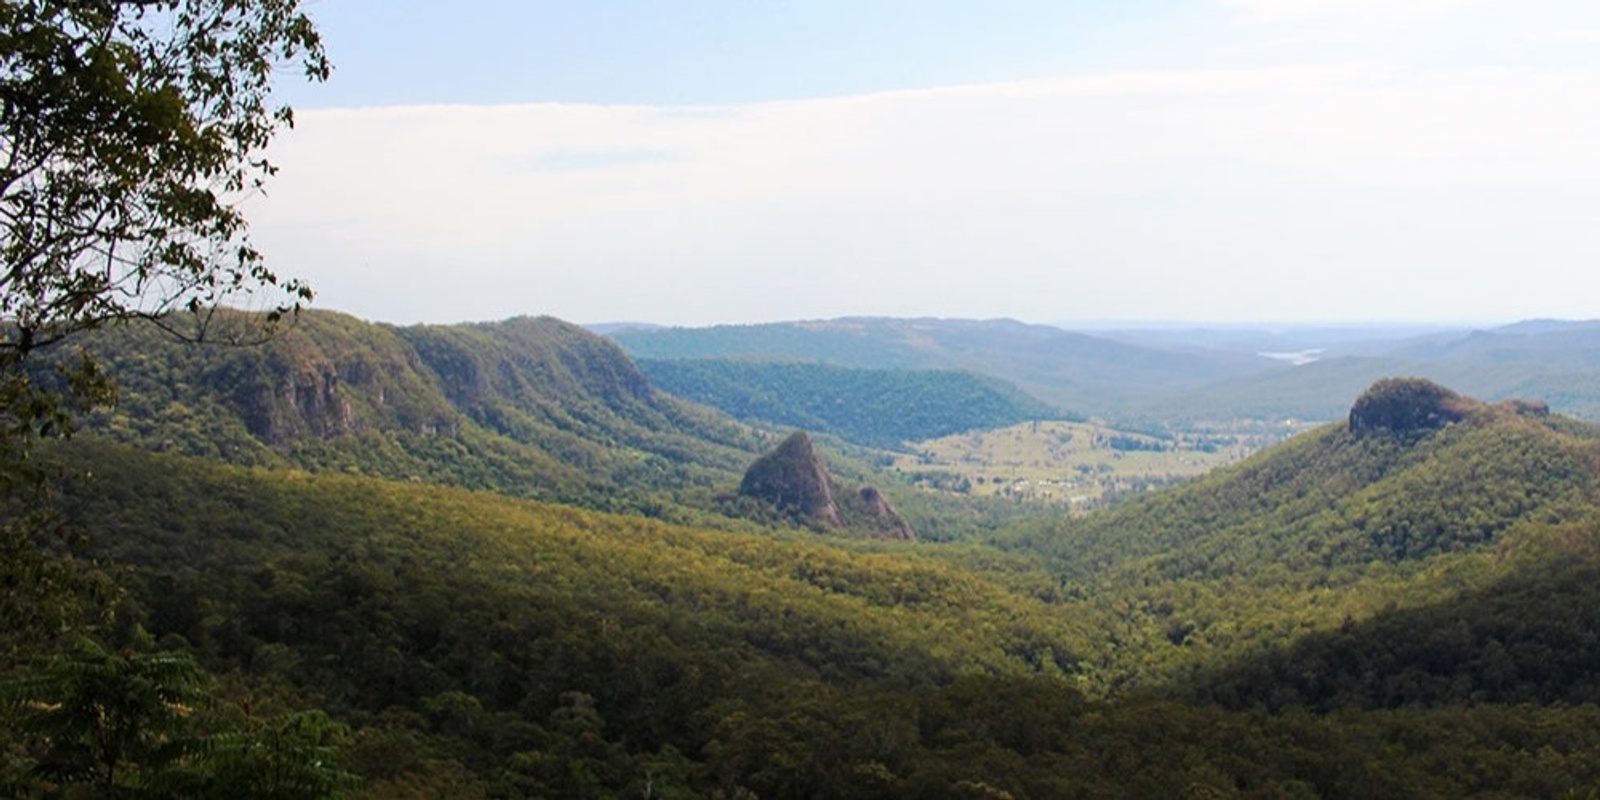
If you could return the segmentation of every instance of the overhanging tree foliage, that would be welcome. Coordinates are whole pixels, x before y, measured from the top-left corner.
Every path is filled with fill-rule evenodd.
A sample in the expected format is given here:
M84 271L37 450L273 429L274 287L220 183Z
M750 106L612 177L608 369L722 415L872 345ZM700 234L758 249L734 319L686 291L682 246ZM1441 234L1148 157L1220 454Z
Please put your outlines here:
M290 110L271 102L272 77L279 68L298 68L312 81L326 78L330 69L316 31L295 0L7 0L0 4L0 323L0 397L12 434L50 433L68 421L60 414L68 398L103 398L106 384L83 362L73 380L42 388L22 373L28 354L80 331L134 317L162 319L172 311L205 311L224 301L264 308L272 318L297 309L312 297L308 285L276 275L248 239L239 201L260 189L275 169L261 153L276 131L293 122Z
M58 375L37 368L29 355L79 333L128 319L150 319L173 330L174 311L203 323L223 303L265 310L270 320L299 309L311 299L311 289L299 280L279 278L249 240L240 205L276 171L262 154L275 132L293 123L290 110L272 101L273 77L281 69L297 69L314 82L327 78L330 69L316 29L295 0L0 0L0 620L0 677L9 678L24 655L79 627L92 606L110 607L92 595L110 582L59 557L60 545L40 546L45 538L67 539L38 496L47 484L27 459L34 439L69 432L76 412L110 399L110 385L90 358L65 359ZM42 731L56 754L81 745L81 759L62 762L103 772L90 782L114 788L122 744L143 742L162 720L123 714L126 730L103 731L87 744L66 728ZM22 752L0 719L0 774ZM47 670L9 685L68 675ZM179 698L162 697L151 707L165 714ZM110 695L134 700L138 696L114 685ZM92 706L92 718L106 720L105 706ZM159 660L125 662L139 667L169 664ZM53 707L67 718L71 709L63 700Z
M92 640L80 639L71 650L51 657L48 664L27 678L0 685L6 701L23 709L23 729L40 736L48 747L35 771L57 782L97 785L103 797L114 797L129 778L124 774L164 763L182 754L182 742L175 738L186 706L202 698L199 688L200 674L189 655L178 653L135 654L111 652Z
M30 368L29 354L81 331L132 317L158 318L177 310L201 311L247 297L277 315L297 309L312 296L307 285L276 276L249 242L238 203L274 172L261 153L275 131L292 122L290 111L271 103L272 76L280 67L296 67L312 80L324 79L330 70L316 30L294 0L3 0L0 4L0 466L0 492L25 500L39 489L38 477L20 468L32 439L69 430L74 412L109 398L109 384L88 358L76 360L60 376L43 379ZM60 620L61 614L41 613L40 597L67 580L58 567L31 547L28 539L43 527L22 502L0 518L0 607L11 620ZM0 657L26 633L21 625L0 633Z
M260 289L280 289L272 310L282 313L310 299L310 289L298 280L281 280L248 242L237 200L260 187L275 168L260 154L276 130L293 122L290 109L271 104L272 77L279 66L297 64L311 80L324 79L330 71L315 28L292 0L25 0L0 4L0 303L0 315L11 322L0 347L22 353L106 321L202 307Z

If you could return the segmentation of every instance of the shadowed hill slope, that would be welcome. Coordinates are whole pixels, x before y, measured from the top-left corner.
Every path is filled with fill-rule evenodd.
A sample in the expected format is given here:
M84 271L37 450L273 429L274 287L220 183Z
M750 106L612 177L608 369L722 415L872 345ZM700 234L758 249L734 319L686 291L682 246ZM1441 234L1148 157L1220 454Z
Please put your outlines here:
M1354 422L1326 426L1186 485L1137 500L1068 525L1035 544L1054 554L1069 575L1084 577L1137 563L1172 578L1202 576L1216 578L1284 567L1299 570L1418 558L1487 545L1520 520L1565 516L1588 506L1598 485L1595 460L1600 454L1600 431L1568 419L1548 416L1535 404L1490 405L1467 401L1439 387L1411 398L1427 408L1401 409L1406 400L1382 397L1394 384L1382 381L1352 407ZM1401 425L1403 436L1372 421L1381 416L1386 420L1435 419L1418 430ZM1456 422L1438 417L1442 402ZM1363 434L1368 427L1385 435Z
M262 343L247 347L176 342L152 326L132 325L83 340L119 385L118 405L86 421L89 431L148 449L217 458L236 463L358 472L392 478L413 479L612 507L639 507L650 493L732 482L761 445L758 436L719 415L654 390L625 354L608 340L552 318L520 318L494 324L395 328L328 312L308 312Z
M159 633L177 633L224 665L246 666L286 646L299 653L289 676L339 710L415 703L443 691L468 691L506 711L522 703L553 709L564 691L585 691L637 725L679 729L707 704L813 679L841 685L871 680L907 687L941 682L963 673L1060 675L1071 668L1067 622L1033 600L966 568L926 557L907 547L851 550L811 539L711 531L476 492L353 476L241 469L83 440L51 450L62 463L93 467L94 477L66 482L63 503L72 524L93 534L97 555L133 568L147 625Z
M1593 530L1568 529L1560 534L1577 540L1545 542L1544 552L1516 560L1501 576L1429 605L1384 611L1362 621L1353 620L1286 645L1194 676L1182 688L1188 695L1232 708L1264 707L1277 711L1303 707L1323 712L1352 708L1379 709L1474 704L1600 704L1600 559Z
M857 369L817 363L757 362L732 359L688 359L680 360L640 360L639 365L654 385L685 398L714 407L736 418L832 434L859 444L888 448L973 430L999 428L1032 420L1077 418L1072 415L1045 405L998 379L963 371Z
M1222 669L1232 661L1282 650L1301 638L1388 613L1440 604L1504 578L1503 558L1548 536L1552 528L1600 532L1600 430L1525 403L1479 404L1424 381L1381 382L1355 403L1357 432L1346 422L1329 425L1197 480L1078 519L1040 524L1001 541L1004 546L1045 557L1085 624L1098 628L1101 643L1083 646L1084 665L1093 682L1115 691L1187 680L1181 676ZM1362 427L1375 419L1408 424Z

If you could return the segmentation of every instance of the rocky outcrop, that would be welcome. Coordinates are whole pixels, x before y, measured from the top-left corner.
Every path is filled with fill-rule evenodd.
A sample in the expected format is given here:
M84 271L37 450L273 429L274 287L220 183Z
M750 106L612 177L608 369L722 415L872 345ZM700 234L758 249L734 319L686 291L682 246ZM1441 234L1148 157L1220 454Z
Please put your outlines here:
M801 523L821 528L842 530L883 538L915 541L917 535L878 489L868 486L854 492L843 492L826 469L808 434L803 431L795 431L773 450L755 461L748 469L741 484L740 494L770 504Z
M775 449L759 458L748 468L741 483L740 494L767 502L804 522L837 527L843 522L833 496L832 482L807 433L796 430Z
M340 387L341 382L336 365L325 361L303 363L276 376L274 382L260 388L255 403L246 403L242 411L253 434L275 447L286 447L294 440L307 437L327 438L351 433L359 427L350 402Z
M876 487L866 486L860 490L859 497L863 507L862 512L865 521L878 537L909 541L915 541L917 537L913 529L895 510L884 495Z
M1411 377L1381 379L1375 383L1354 402L1349 415L1349 430L1358 436L1390 435L1405 439L1414 438L1461 420L1482 404L1426 379Z

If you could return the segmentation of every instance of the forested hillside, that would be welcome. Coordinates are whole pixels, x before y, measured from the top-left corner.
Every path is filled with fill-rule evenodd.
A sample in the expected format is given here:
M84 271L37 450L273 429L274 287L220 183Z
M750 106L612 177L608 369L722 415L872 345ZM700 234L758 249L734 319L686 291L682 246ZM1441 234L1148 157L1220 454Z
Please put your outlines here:
M702 328L624 329L610 335L638 359L673 360L735 358L743 361L810 362L862 369L965 370L1006 380L1037 398L1072 411L1118 418L1122 404L1164 390L1191 388L1280 367L1276 361L1248 354L1166 349L1129 344L1052 327L1005 320L850 318L832 320Z
M652 384L668 392L719 409L736 418L832 434L860 444L893 449L915 442L973 430L1000 428L1030 420L1075 418L1029 397L1002 381L959 371L856 369L816 363L759 362L725 359L645 360L638 364Z
M40 453L63 479L51 502L62 520L51 546L84 582L78 606L45 607L29 628L79 615L101 643L63 644L35 673L49 677L88 664L181 668L183 696L206 713L163 723L207 742L251 741L244 759L162 761L153 751L127 750L141 785L246 775L280 758L320 794L377 797L722 796L816 797L1160 796L1193 786L1221 796L1551 796L1600 788L1596 628L1600 432L1532 402L1483 403L1419 378L1382 380L1357 397L1346 418L1194 481L1077 518L899 487L894 509L876 491L841 495L923 542L868 541L781 507L737 518L764 494L731 492L773 439L661 391L616 345L554 319L400 329L312 313L271 340L247 347L182 345L138 324L85 342L121 384L116 406L86 419L80 439ZM753 398L812 383L858 399L887 384L908 397L932 390L935 415L902 414L911 427L1026 402L970 375L717 363L704 381ZM0 743L0 781L26 795L65 754L34 733L63 684L11 683L21 734ZM894 392L861 406L882 415L816 417L867 440L888 427ZM851 460L851 479L866 483L873 465Z
M1201 483L1008 541L1008 549L820 539L808 533L707 531L464 490L361 477L240 469L87 441L54 450L52 461L69 467L61 501L73 525L93 535L95 556L125 565L117 629L141 625L164 647L194 652L230 703L332 716L327 756L361 782L341 791L367 797L737 796L796 797L1152 796L1299 797L1579 796L1600 786L1600 714L1593 706L1591 571L1596 555L1591 490L1594 431L1522 408L1475 406L1464 419L1393 438L1332 427ZM1312 511L1320 503L1359 523L1367 551L1310 546L1351 527ZM1389 533L1427 524L1465 531L1397 550ZM1273 508L1320 485L1328 489L1297 512ZM1475 499L1489 484L1505 484L1508 495ZM1479 474L1459 495L1446 487Z
M1458 422L1424 408L1417 428L1362 428L1359 423L1335 423L1196 481L1063 524L1041 524L1005 544L1042 555L1118 644L1092 660L1110 685L1151 685L1291 645L1302 637L1392 612L1455 603L1466 593L1483 592L1525 567L1536 572L1546 567L1519 559L1577 547L1584 553L1597 519L1594 502L1600 483L1600 432L1528 404L1484 404L1445 392L1416 394L1462 414ZM1411 388L1434 385L1416 379L1378 383L1362 400L1389 393L1409 398Z
M349 476L251 471L86 442L58 451L67 463L93 467L94 477L69 481L62 498L72 525L93 534L95 556L127 566L122 625L141 624L168 645L192 648L209 670L288 694L287 703L319 707L354 727L348 765L368 780L370 797L412 796L446 784L451 796L596 796L658 780L659 791L703 791L752 781L748 759L774 759L761 738L802 735L764 728L809 703L846 703L852 697L927 691L968 674L992 679L1061 681L1072 669L1070 620L1050 611L1043 574L1011 573L1004 582L900 545L838 547L806 536L713 532L451 489ZM837 781L818 772L788 779ZM792 746L826 746L805 736Z
M266 339L242 345L184 343L148 324L132 324L81 340L119 388L116 405L83 421L88 432L157 451L202 456L242 464L343 471L461 486L609 508L660 507L660 493L733 482L765 442L725 418L657 391L615 345L574 325L548 318L521 318L490 324L396 328L329 312L309 312ZM260 331L259 323L245 318L230 323L247 332ZM70 350L55 355L70 360Z

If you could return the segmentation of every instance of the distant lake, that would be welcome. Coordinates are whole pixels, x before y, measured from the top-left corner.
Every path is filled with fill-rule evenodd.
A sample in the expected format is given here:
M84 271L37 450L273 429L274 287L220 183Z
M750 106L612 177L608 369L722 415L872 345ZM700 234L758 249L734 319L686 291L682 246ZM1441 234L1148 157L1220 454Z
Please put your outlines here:
M1257 355L1286 362L1296 366L1307 364L1318 360L1325 351L1325 347L1288 352L1261 352Z

